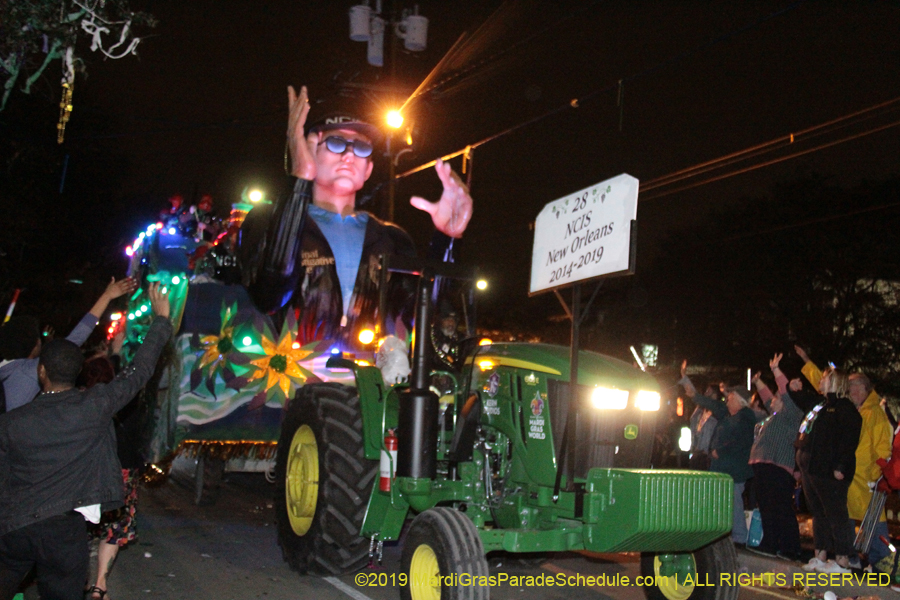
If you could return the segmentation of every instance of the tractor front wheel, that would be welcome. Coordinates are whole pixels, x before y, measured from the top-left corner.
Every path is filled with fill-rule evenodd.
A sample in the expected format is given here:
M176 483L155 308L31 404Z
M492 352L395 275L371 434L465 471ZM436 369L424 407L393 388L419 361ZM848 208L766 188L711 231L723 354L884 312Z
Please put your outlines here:
M490 589L487 580L489 574L487 562L478 532L471 520L458 511L450 508L440 507L427 510L416 517L411 524L401 555L401 573L407 576L406 584L400 587L402 600L489 600Z
M641 573L646 583L644 587L648 600L736 600L740 589L738 585L720 585L720 574L733 574L737 572L737 557L730 535L691 553L646 553L641 556Z
M368 561L369 541L359 536L379 462L365 459L360 401L355 388L333 383L321 383L302 386L290 404L283 422L276 457L276 520L279 542L285 559L297 572L330 575L353 573L365 567Z

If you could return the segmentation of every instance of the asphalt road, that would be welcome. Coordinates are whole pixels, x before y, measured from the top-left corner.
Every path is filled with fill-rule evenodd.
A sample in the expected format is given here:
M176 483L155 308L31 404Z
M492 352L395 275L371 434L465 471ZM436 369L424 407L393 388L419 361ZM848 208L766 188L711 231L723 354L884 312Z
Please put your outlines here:
M110 579L109 597L115 600L244 600L254 598L270 600L295 600L306 597L327 600L396 600L400 595L394 584L398 573L400 546L386 546L382 565L361 575L365 585L359 585L353 576L322 578L297 575L283 562L274 527L273 487L262 474L227 474L215 505L195 506L194 492L187 474L183 473L158 487L140 489L138 519L139 540L122 551ZM632 581L640 574L638 554L588 556L574 553L551 555L541 560L527 562L508 555L490 555L491 574L507 576L605 575L609 578L628 576ZM540 587L503 585L492 588L491 599L589 599L644 600L642 588L618 586ZM766 559L742 551L739 555L739 571L746 573L773 572L797 572L800 566ZM797 599L795 591L774 586L742 587L739 600ZM860 589L819 587L813 590L819 596L829 588L837 592L837 597L876 595L886 598L900 597L888 588ZM36 598L35 588L31 586L25 599Z

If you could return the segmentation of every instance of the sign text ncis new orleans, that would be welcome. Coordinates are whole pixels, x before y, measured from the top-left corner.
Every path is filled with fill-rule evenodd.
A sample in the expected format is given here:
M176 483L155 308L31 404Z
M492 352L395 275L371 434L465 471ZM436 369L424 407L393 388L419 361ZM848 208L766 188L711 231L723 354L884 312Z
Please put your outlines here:
M534 294L599 276L627 272L630 264L631 223L636 217L639 181L630 175L623 174L547 204L536 219L529 294Z

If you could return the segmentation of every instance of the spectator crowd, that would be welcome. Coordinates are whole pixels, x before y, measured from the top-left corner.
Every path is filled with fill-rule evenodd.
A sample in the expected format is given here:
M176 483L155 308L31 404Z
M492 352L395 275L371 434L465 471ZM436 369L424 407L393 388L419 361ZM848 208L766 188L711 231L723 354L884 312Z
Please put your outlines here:
M142 464L133 427L139 393L153 373L162 350L172 335L168 298L156 283L148 290L155 318L131 364L119 369L115 359L125 332L116 335L111 344L92 349L87 360L80 346L85 343L112 301L137 289L134 279L113 280L91 309L64 340L41 334L37 319L17 316L0 328L0 532L0 600L13 600L30 573L34 575L41 598L65 600L102 600L107 594L107 577L120 547L135 539L136 484ZM99 539L97 579L89 584L89 538Z
M802 568L825 573L850 573L852 569L883 569L889 552L889 535L882 502L873 501L873 496L900 489L900 477L891 477L892 471L900 475L900 443L894 442L896 460L891 460L894 432L883 402L864 373L849 373L830 365L822 371L801 347L794 347L803 364L800 376L790 379L781 371L782 354L775 354L769 362L774 391L759 372L752 376L753 393L744 386L708 386L701 395L687 373L687 361L682 362L680 385L696 407L690 419L691 441L690 468L727 473L735 483L732 540L738 547L790 560L800 560L801 542L797 512L800 488L812 518L814 555ZM758 545L748 544L745 497L758 508L763 532ZM857 534L858 523L866 530Z

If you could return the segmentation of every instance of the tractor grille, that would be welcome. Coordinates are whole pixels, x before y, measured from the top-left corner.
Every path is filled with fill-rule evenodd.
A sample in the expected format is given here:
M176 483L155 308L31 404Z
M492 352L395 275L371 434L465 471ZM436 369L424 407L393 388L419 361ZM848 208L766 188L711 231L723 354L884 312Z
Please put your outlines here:
M575 478L585 478L591 468L649 468L655 433L657 412L646 412L632 407L633 399L629 397L629 406L623 410L598 410L589 403L591 388L578 385L578 399L581 403L576 425L574 440ZM555 380L548 380L548 401L550 412L550 422L556 456L560 457L561 445L567 417L570 398L570 383ZM624 435L627 425L637 425L637 438L628 440Z

